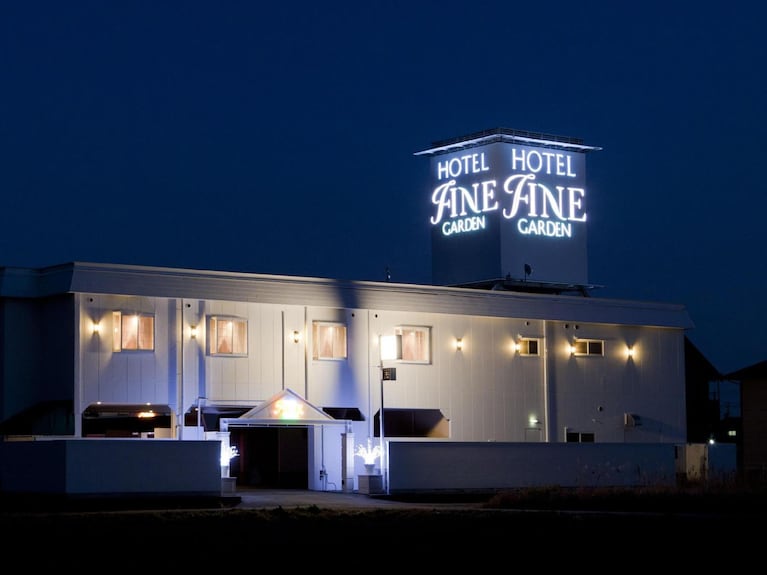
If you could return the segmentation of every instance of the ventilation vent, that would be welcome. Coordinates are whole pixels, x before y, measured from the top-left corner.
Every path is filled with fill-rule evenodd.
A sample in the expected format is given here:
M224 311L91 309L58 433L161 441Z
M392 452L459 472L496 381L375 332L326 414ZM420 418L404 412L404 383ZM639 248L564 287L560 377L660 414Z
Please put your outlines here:
M624 413L624 427L635 427L641 425L641 417L638 415L630 413Z

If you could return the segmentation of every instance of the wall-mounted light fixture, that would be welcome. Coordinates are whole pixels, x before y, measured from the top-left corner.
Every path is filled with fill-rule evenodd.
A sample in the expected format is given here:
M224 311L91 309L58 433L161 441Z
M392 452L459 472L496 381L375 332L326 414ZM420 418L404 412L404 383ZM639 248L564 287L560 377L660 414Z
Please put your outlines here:
M579 338L576 336L572 336L572 340L570 344L569 345L569 349L570 355L574 356L578 350L578 344Z
M197 335L197 326L192 325L191 327L190 325L190 338L192 339L196 339Z
M513 341L511 347L512 351L513 351L518 354L520 353L521 347L521 343L518 341Z
M98 321L94 320L92 323L92 332L95 336L96 335L100 333L100 324Z
M461 351L463 348L463 340L460 338L456 338L455 341L455 348L457 351Z
M293 330L292 335L292 341L295 343L299 343L301 339L301 335L299 331L295 330Z
M529 426L532 427L536 427L541 423L535 414L530 414L529 417Z
M635 354L635 350L634 347L629 345L626 349L626 354L628 358L633 358Z

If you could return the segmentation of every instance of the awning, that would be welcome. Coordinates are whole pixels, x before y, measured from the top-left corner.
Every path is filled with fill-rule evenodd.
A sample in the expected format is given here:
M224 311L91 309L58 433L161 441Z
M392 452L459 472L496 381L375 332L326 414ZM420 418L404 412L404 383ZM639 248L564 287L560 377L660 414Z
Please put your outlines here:
M358 408L354 407L323 407L322 410L335 419L339 419L355 421L365 421L364 416Z
M450 438L449 421L439 409L384 408L384 437L415 437ZM375 437L380 437L380 410L374 415L374 433Z

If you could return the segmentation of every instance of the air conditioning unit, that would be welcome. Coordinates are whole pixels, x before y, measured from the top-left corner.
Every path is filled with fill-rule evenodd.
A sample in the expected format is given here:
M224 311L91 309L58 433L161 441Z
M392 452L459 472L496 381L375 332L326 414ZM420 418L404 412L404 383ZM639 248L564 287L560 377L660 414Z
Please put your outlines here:
M630 413L624 413L624 427L635 427L641 425L641 417L638 415Z

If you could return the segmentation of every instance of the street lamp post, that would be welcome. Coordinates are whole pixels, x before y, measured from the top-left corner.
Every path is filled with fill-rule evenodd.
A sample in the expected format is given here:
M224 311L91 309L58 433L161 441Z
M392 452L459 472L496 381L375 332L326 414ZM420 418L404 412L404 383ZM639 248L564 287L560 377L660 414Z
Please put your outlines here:
M384 381L396 381L396 370L393 368L384 368L384 359L391 360L397 360L402 358L402 354L401 335L385 336L379 335L379 358L380 380L380 403L379 426L379 433L381 449L381 469L383 484L383 490L387 495L389 491L388 476L388 451L385 444L384 417Z
M381 459L381 471L383 483L383 489L384 493L388 494L387 467L388 461L384 437L384 375L383 360L381 356L380 337L379 338L379 359L380 381L380 403L379 426L379 435L381 451L380 457Z

